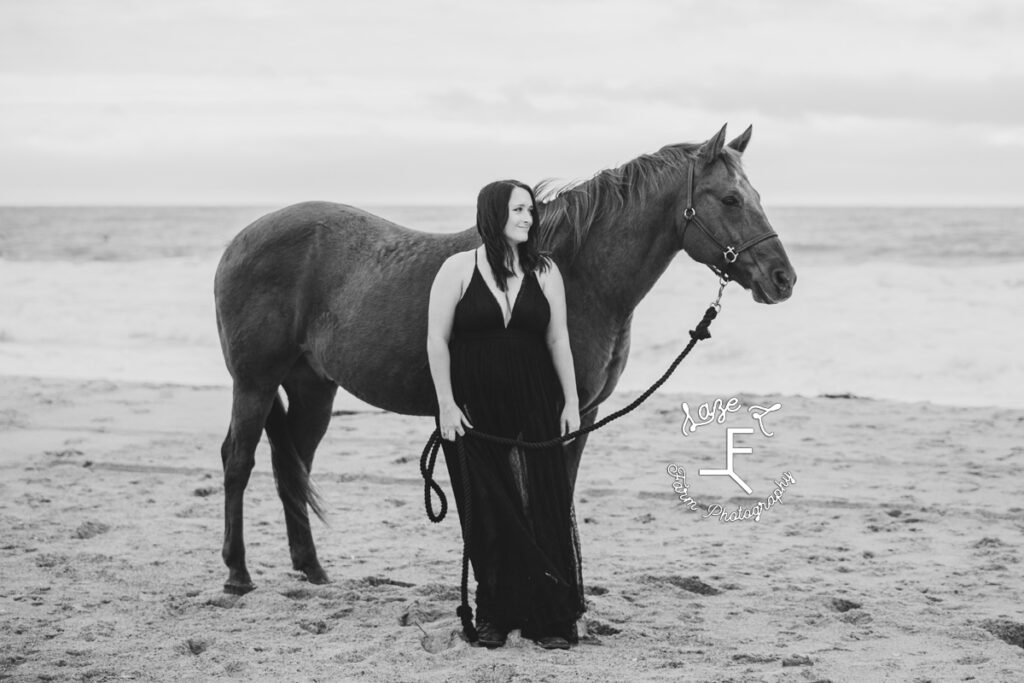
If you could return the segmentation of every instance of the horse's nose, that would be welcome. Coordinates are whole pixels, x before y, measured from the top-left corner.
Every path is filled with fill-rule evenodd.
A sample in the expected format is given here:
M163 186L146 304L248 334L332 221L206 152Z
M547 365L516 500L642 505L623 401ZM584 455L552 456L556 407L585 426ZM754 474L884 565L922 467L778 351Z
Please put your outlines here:
M796 281L796 274L792 270L780 267L772 271L772 283L781 291L791 290Z

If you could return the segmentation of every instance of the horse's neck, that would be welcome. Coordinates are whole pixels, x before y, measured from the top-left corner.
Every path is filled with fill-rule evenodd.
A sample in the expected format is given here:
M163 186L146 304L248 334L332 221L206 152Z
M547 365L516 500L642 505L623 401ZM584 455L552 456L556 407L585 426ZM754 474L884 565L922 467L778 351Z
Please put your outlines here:
M669 202L660 198L653 198L642 206L626 209L593 225L574 262L572 269L578 275L579 285L587 289L590 303L600 308L612 325L622 325L627 323L634 309L668 267L676 253Z

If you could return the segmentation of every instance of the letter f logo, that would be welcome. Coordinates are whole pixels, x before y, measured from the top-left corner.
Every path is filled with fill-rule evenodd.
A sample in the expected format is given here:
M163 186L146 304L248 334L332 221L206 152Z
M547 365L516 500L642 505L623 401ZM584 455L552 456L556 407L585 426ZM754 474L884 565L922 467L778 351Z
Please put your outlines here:
M750 428L727 428L727 465L725 469L714 470L710 469L699 469L699 475L704 476L728 476L740 486L748 495L752 493L752 489L734 472L734 454L752 454L752 448L747 447L735 446L733 441L735 433L746 434L752 434L754 430Z

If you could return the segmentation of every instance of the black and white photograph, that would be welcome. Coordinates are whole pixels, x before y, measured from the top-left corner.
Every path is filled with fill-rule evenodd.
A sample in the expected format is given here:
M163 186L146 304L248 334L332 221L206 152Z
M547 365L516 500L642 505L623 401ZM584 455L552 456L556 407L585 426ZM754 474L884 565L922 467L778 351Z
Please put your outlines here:
M462 683L691 681L703 683L1015 682L1024 679L1024 8L1011 0L724 0L298 0L292 1L0 0L0 681L336 681Z

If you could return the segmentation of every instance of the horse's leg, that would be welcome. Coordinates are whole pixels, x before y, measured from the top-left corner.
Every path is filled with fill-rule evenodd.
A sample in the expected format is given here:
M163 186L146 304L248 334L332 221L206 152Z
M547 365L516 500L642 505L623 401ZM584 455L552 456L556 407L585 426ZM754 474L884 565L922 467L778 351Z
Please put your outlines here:
M315 452L329 424L337 388L333 381L325 379L316 374L303 357L292 369L283 384L289 400L288 413L288 425L294 448L307 471L311 471ZM316 584L328 583L329 579L319 562L311 532L307 507L303 504L299 510L282 496L285 512L289 544L293 568L304 572L310 582ZM286 455L274 448L275 468L287 467Z
M567 460L566 466L571 488L571 491L575 491L575 484L582 455L589 433L576 438L571 443L564 445L564 450ZM597 415L597 407L586 413L581 416L581 428L587 427L591 425L595 422Z
M225 593L245 594L254 588L245 563L245 550L243 536L243 497L255 460L255 450L260 440L266 418L276 395L276 388L242 388L236 382L233 392L231 423L221 451L224 471L225 506L225 527L222 556L229 570L229 577L224 586Z

